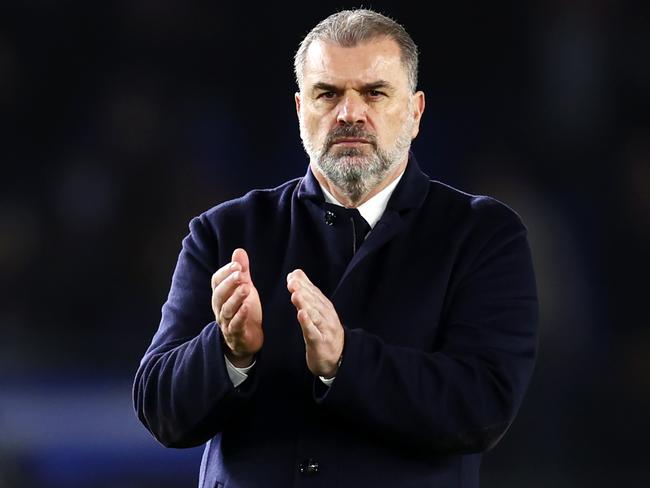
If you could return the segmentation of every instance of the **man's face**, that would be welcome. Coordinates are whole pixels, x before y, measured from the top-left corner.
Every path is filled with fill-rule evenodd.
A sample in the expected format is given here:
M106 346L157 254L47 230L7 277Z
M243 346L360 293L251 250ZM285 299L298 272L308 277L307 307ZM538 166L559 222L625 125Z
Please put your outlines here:
M301 91L296 94L296 106L299 116L301 139L313 165L335 186L348 196L352 202L357 202L386 179L392 177L398 167L406 162L411 141L418 133L420 117L424 108L424 95L420 92L412 94L409 87L407 72L400 59L400 47L391 39L382 37L348 48L321 41L310 44L304 64Z

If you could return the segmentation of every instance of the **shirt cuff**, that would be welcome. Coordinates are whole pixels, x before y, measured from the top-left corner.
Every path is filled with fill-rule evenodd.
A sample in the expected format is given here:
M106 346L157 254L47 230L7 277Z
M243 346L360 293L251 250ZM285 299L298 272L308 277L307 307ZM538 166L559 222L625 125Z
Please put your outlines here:
M239 368L233 365L224 354L224 358L227 369L228 374L232 383L234 387L237 387L245 381L248 377L248 372L255 366L256 361L254 361L249 367Z
M319 376L319 378L322 382L324 384L329 387L330 386L331 386L334 381L336 377L328 378L322 377L324 376Z

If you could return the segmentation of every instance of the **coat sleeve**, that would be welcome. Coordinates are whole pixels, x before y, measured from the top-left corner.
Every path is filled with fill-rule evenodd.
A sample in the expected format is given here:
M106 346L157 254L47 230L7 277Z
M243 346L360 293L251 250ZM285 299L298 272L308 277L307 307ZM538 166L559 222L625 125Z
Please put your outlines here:
M379 337L351 324L347 324L342 364L330 389L316 381L314 385L315 400L324 408L355 425L409 447L447 454L474 453L488 450L499 440L514 419L532 373L536 354L538 303L531 256L524 226L511 210L492 200L482 208L479 229L467 236L467 256L457 266L461 276L448 291L444 313L439 328L439 340L434 350L427 351L388 344ZM429 323L407 324L402 327L432 327ZM406 312L404 321L410 320Z
M215 322L211 307L211 276L219 267L217 238L201 216L190 221L190 233L184 240L174 273L168 298L162 309L161 323L137 370L133 387L134 406L139 418L145 426L163 445L171 447L191 447L199 445L212 438L235 413L239 404L246 401L255 387L255 374L252 370L248 380L235 389L226 368L219 327Z

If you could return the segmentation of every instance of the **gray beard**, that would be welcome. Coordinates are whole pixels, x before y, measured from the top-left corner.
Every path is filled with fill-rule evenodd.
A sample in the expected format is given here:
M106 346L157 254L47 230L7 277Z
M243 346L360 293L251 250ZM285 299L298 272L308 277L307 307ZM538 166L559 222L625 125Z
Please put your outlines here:
M412 124L408 124L395 142L394 146L388 151L384 151L377 146L376 138L372 135L364 133L362 126L342 126L331 133L323 145L323 149L317 155L312 147L303 136L303 144L309 156L326 178L344 194L354 206L381 183L391 171L401 163L407 156L410 148ZM369 141L372 148L370 153L359 148L351 147L332 152L333 141L342 136L363 137Z
M388 155L379 149L375 149L372 154L364 154L364 150L357 148L347 148L334 154L330 151L321 153L315 163L329 181L348 197L352 204L356 205L359 201L380 183L395 165Z

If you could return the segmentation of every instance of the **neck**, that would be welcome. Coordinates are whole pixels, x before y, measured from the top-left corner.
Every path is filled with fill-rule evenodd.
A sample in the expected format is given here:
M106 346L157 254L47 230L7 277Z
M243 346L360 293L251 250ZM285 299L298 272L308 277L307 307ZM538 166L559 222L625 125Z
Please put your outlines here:
M314 175L318 182L340 202L347 208L355 208L363 204L383 190L401 174L405 169L408 162L408 157L386 175L386 176L379 184L372 188L357 201L351 200L349 196L338 187L333 184L321 171L315 163L311 162L310 166Z

